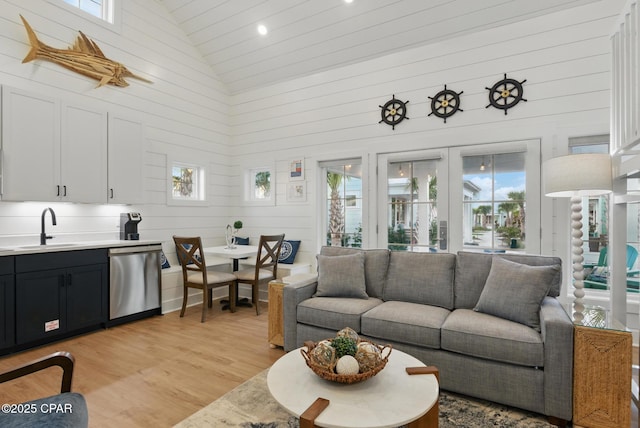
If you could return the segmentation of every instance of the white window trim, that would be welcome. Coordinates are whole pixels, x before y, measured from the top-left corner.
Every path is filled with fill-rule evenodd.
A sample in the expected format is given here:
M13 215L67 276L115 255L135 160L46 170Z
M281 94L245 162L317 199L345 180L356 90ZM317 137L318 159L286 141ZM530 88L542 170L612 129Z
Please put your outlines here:
M209 205L208 197L207 178L209 170L208 165L200 163L191 159L168 155L167 158L166 174L167 180L166 192L167 198L167 205L172 206L202 206L204 207ZM201 195L202 199L198 200L191 199L175 198L173 195L173 176L172 172L174 165L179 166L193 166L198 169L199 178L198 179L199 185L197 190Z
M121 34L122 30L122 0L110 0L112 4L112 18L113 22L110 22L97 17L90 14L81 9L66 3L62 0L46 0L51 4L75 15L116 33ZM86 33L87 31L79 29ZM91 38L90 34L87 35Z

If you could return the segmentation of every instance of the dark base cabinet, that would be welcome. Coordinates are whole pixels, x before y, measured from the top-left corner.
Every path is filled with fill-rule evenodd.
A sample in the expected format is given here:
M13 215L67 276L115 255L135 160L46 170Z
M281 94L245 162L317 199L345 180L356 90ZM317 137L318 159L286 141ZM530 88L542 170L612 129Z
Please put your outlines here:
M15 345L15 293L14 256L0 257L0 350L10 348Z
M98 249L66 252L45 253L17 256L15 263L16 274L15 279L15 340L18 348L25 348L25 344L37 345L76 332L89 331L105 325L108 319L108 259L107 250Z

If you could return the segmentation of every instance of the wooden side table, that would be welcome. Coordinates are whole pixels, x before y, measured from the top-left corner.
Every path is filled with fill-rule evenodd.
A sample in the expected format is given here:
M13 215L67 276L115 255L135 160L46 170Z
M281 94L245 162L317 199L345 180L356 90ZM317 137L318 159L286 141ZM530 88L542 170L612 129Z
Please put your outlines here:
M617 428L630 426L631 410L632 348L632 336L630 332L603 328L598 328L576 325L574 329L574 380L573 403L573 425L588 428Z
M268 283L268 341L272 349L278 346L284 347L283 294L284 283L277 280L275 280Z

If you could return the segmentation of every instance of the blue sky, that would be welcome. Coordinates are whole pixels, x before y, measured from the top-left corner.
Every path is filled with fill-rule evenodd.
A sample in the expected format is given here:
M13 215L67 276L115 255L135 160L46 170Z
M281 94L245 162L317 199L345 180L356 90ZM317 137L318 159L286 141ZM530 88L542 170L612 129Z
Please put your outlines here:
M524 171L517 171L517 172L495 173L495 193L494 200L498 201L509 200L508 193L515 191L524 191L526 186L525 174ZM491 201L492 180L490 172L485 174L465 174L463 179L471 182L483 190L473 199L484 201Z

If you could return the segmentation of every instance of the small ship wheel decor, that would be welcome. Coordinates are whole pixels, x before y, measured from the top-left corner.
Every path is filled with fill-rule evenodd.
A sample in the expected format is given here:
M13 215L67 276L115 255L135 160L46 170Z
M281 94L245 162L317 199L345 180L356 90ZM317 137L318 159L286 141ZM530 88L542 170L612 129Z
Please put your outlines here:
M391 99L383 105L378 105L381 109L381 120L377 123L381 123L383 122L395 129L395 126L401 122L405 119L410 119L406 116L407 112L406 105L410 102L408 101L404 102L400 100L395 98L394 94Z
M490 88L486 87L489 92L489 103L486 108L492 106L496 108L504 110L505 115L507 114L507 110L513 107L521 101L528 101L523 96L523 88L522 84L527 81L526 79L520 82L514 79L508 78L506 72L503 79L497 82Z
M445 85L443 90L439 92L433 97L428 97L431 101L431 112L428 116L434 115L443 119L445 124L447 119L458 111L463 111L460 107L460 96L463 92L456 93L455 91L448 89L446 85Z

